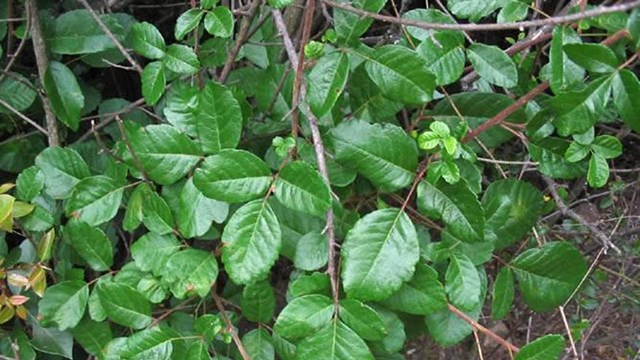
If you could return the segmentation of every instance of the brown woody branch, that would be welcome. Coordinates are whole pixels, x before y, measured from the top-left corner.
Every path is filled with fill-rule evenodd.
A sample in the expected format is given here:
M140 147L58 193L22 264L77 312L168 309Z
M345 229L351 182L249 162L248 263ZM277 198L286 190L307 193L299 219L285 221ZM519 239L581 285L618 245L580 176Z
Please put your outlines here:
M246 18L242 22L242 24L237 36L236 41L233 47L228 54L227 60L221 72L219 79L219 83L224 83L226 80L233 66L233 64L243 44L248 40L248 36L252 21L254 17L255 17L262 2L262 0L253 0L247 14Z

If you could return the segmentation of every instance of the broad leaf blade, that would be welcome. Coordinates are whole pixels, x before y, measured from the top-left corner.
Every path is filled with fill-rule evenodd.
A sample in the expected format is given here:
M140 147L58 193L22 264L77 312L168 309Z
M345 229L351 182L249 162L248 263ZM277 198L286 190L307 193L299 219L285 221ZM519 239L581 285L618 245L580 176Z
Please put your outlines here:
M164 69L164 65L159 61L148 63L145 67L142 74L142 93L147 104L152 106L156 104L163 94L166 86L166 78Z
M355 359L364 360L372 360L374 359L366 344L355 332L338 320L335 320L314 335L308 337L298 344L296 351L296 360L316 359L319 360L351 360Z
M274 291L268 281L262 281L246 286L244 289L242 294L241 305L243 315L250 321L262 323L269 323L274 314L276 303Z
M618 61L615 54L611 49L604 45L598 44L568 44L563 46L563 50L573 62L591 72L600 73L607 73L615 71L618 65Z
M357 300L351 299L344 299L340 301L340 319L359 336L364 339L370 341L381 340L387 333L385 326L381 318L374 309Z
M160 275L164 270L165 265L172 254L178 252L181 246L179 241L172 234L164 235L157 234L152 232L144 235L137 240L131 247L131 254L137 267L144 271L150 271L156 275Z
M180 195L179 206L176 215L176 221L181 234L186 238L190 238L202 236L211 228L212 222L221 223L226 219L229 211L229 207L227 203L222 202L205 197L195 186L191 177L185 184Z
M640 98L640 82L633 72L626 70L622 70L614 77L613 84L613 95L614 103L624 122L632 129L637 132L640 132L640 102L636 100Z
M111 220L116 214L119 208L123 194L123 188L114 180L106 176L99 175L82 179L74 188L69 199L66 204L65 211L68 217L72 217L86 222L90 225L95 226Z
M445 277L445 289L452 303L464 311L468 311L474 309L478 304L480 293L480 279L477 271L472 262L465 255L453 253L450 258L450 262Z
M467 50L467 55L474 68L482 78L495 85L507 88L516 87L518 80L518 73L514 63L504 51L497 47L474 42Z
M215 154L226 148L235 148L238 144L240 139L242 128L242 115L240 107L237 101L234 97L231 91L222 85L213 82L209 82L200 93L197 111L196 126L196 132L200 140L203 149L206 154Z
M547 335L537 339L521 348L519 352L515 355L515 360L556 360L561 356L564 351L565 339L559 335Z
M60 331L70 328L74 328L81 320L84 314L89 295L89 291L87 285L84 281L74 280L69 281L64 281L50 287L46 290L42 299L39 303L39 311L43 318L42 325L56 324Z
M215 257L211 254L202 250L194 249L186 249L170 256L164 267L163 276L163 282L169 285L172 293L176 298L181 299L191 292L194 292L203 298L209 293L213 284L217 278L218 274L218 266Z
M65 65L55 61L50 62L44 77L44 85L53 110L57 117L68 127L75 131L78 129L80 119L81 111L84 106L84 96L75 76L71 70Z
M415 274L411 280L403 284L399 290L386 299L382 301L383 305L390 309L416 315L426 315L446 308L447 302L444 289L438 278L438 273L432 268L419 262L416 266Z
M514 298L515 293L514 286L513 272L510 268L505 266L499 272L495 280L492 296L491 316L493 320L501 320L506 316L511 308Z
M141 55L149 59L160 59L164 57L166 48L164 39L161 33L154 25L147 22L140 22L133 25L131 29L132 48Z
M309 74L307 99L314 114L319 118L323 116L332 109L342 92L346 83L349 69L349 58L346 53L337 51L326 55L321 58Z
M129 286L113 282L100 283L97 288L100 302L108 317L114 322L120 325L136 329L141 329L149 325L152 321L151 312L151 307L147 299L137 291Z
M73 219L66 224L65 229L65 237L82 258L86 261L93 270L98 271L107 271L113 264L113 253L111 241L107 237L103 231L83 221Z
M325 326L330 322L333 315L334 309L332 301L329 297L321 295L314 294L304 296L291 300L279 315L274 327L274 332L283 337L293 339L309 336L315 333Z
M281 170L275 182L275 194L280 203L292 209L317 216L323 216L331 206L331 198L329 186L325 182L321 175L310 165L301 161L297 161L288 164Z
M557 94L564 92L583 80L585 71L579 66L571 61L563 49L567 44L579 44L581 41L580 36L571 27L565 26L557 27L553 30L553 36L549 53L549 64L551 71L550 86L554 93Z
M603 77L591 82L587 87L580 91L576 92L570 92L559 95L551 100L551 106L559 115L553 120L559 134L564 136L583 133L594 125L604 112L608 103L610 91L612 87L612 77Z

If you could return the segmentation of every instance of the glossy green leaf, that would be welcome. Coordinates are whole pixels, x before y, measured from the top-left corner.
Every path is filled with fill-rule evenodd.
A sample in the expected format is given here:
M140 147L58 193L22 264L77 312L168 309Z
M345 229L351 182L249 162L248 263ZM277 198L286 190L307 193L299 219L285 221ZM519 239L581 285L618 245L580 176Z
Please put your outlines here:
M243 121L240 106L230 90L224 86L210 81L200 92L198 106L196 122L196 132L200 140L201 146L206 154L215 154L226 148L235 148L239 143L242 130L242 123Z
M298 239L295 250L294 264L297 269L308 271L316 270L326 265L328 260L328 240L326 236L318 231L311 231Z
M472 262L465 255L453 253L450 259L445 278L445 289L451 302L462 310L467 311L475 308L478 304L480 292L480 279L477 271Z
M52 109L61 122L74 131L78 129L80 119L81 111L84 106L84 96L75 76L73 72L65 65L55 61L51 61L44 76L44 87L51 104Z
M90 225L95 226L111 220L115 216L119 209L123 194L123 187L119 185L116 181L107 176L99 175L85 178L76 184L66 204L65 209L66 215L84 221Z
M525 303L535 311L546 311L563 304L577 287L587 271L586 262L578 250L567 242L550 242L539 248L529 249L521 254L509 264L515 273Z
M613 136L609 135L598 135L594 140L591 145L591 147L596 154L600 155L606 159L610 159L615 158L621 155L623 150L622 144L619 139Z
M467 49L467 55L474 68L480 77L495 85L507 88L515 87L518 81L518 73L515 64L507 54L498 47L479 43L474 43Z
M273 360L275 357L275 351L269 333L264 329L255 329L242 336L242 342L248 354L252 360Z
M527 15L529 8L527 4L519 0L512 0L507 2L505 6L502 8L498 14L497 21L499 23L507 23L519 21L523 20Z
M180 242L172 234L164 235L157 234L152 232L144 235L134 242L131 248L131 254L137 267L144 271L150 271L159 276L163 271L168 260L174 253L178 252L181 246Z
M174 218L167 202L157 193L148 188L142 194L143 201L142 210L142 221L146 228L153 232L160 234L168 234L173 232L174 224Z
M390 309L416 315L426 315L446 308L447 302L443 286L438 279L438 273L432 268L419 262L416 266L415 274L411 280L402 284L401 288L390 296L381 302L384 306Z
M141 55L149 59L160 59L164 57L166 48L164 39L161 33L154 25L147 22L140 22L132 25L131 32L132 46L135 51Z
M416 52L425 60L425 64L428 70L436 75L436 85L447 85L452 83L459 79L463 72L466 58L464 49L462 46L462 42L457 34L453 33L436 33L433 40L427 38L416 48Z
M604 112L608 103L612 86L612 77L604 77L593 81L584 89L577 92L568 92L557 96L551 100L551 106L557 112L557 116L554 120L554 124L559 134L564 136L583 133L593 126L600 118Z
M191 343L188 348L186 353L185 360L210 360L212 359L208 351L208 344L203 341L198 341Z
M551 75L550 80L550 86L554 93L557 94L564 92L572 88L583 80L585 72L583 68L573 62L564 51L564 47L568 44L581 44L580 36L571 27L565 26L553 28L553 36L549 53L549 63Z
M589 145L583 145L575 141L570 144L565 153L564 158L568 161L573 163L578 162L582 160L590 154L591 148Z
M296 161L288 164L280 171L275 182L275 194L280 203L292 209L318 216L324 216L326 212L331 206L331 198L329 186L325 182L321 175L310 165L300 161Z
M515 294L513 272L509 267L506 266L501 268L496 277L493 288L491 310L491 318L494 320L500 320L506 317L512 306Z
M545 335L522 347L515 357L515 360L557 360L564 352L565 339L559 335Z
M115 323L127 327L137 329L141 329L148 326L152 322L151 311L151 307L147 299L141 294L130 286L113 282L99 283L97 289L100 303L109 319Z
M438 24L453 24L454 22L451 17L439 10L433 9L422 9L418 8L405 12L402 16L403 19L413 20ZM422 42L432 42L429 40L437 35L447 34L454 36L456 39L459 46L464 41L462 32L445 31L435 30L429 30L412 26L407 26L406 29L409 34L416 39Z
M100 228L95 227L88 223L83 221L74 219L68 222L65 227L65 238L94 271L107 271L113 264L113 252L111 242Z
M164 93L166 82L164 67L161 61L156 61L146 65L142 74L142 92L147 104L151 106L155 105Z
M221 239L223 243L222 258L226 270L232 280L238 284L248 284L264 278L268 273L278 257L281 245L281 230L277 218L266 200L257 199L244 205L235 212L225 228Z
M169 185L174 183L187 174L200 159L200 151L195 143L172 126L168 125L151 125L140 129L129 135L131 146L136 156L146 172L150 179L155 181L163 185ZM131 165L135 166L136 164L130 154L127 154Z
M640 132L640 102L636 101L640 96L640 82L633 72L623 69L615 76L614 76L612 89L613 91L613 100L617 110L624 121L630 128L637 132Z
M181 40L199 24L205 14L203 10L198 8L193 8L186 11L179 16L176 22L174 33L176 40Z
M190 75L195 73L199 70L200 66L197 56L192 48L179 44L172 44L167 47L165 55L162 60L167 69L179 74Z
M419 247L417 235L414 225L406 214L398 209L388 208L369 213L358 221L349 232L342 246L341 253L343 261L342 266L342 276L344 289L349 297L362 300L381 300L387 297L400 288L403 282L408 281L413 275L419 256Z
M224 6L218 6L208 13L205 18L204 23L205 28L209 34L219 37L224 38L229 38L233 34L234 26L234 18L232 13L230 9Z
M615 71L617 69L618 61L615 54L611 49L604 45L598 44L568 44L563 46L563 50L573 62L591 72L598 73L607 73Z
M261 323L269 323L271 320L274 314L276 302L274 291L268 281L262 281L247 285L243 290L242 294L241 303L242 313L249 321Z
M29 202L35 198L40 193L44 187L44 176L41 170L35 166L31 166L20 173L16 180L16 197L20 200Z
M383 94L390 99L416 105L422 104L431 100L433 91L435 90L435 76L427 70L423 59L413 51L405 47L394 45L386 45L375 49L370 57L366 57L366 69L371 79L380 89Z
M307 100L314 114L319 118L325 115L332 109L343 90L347 81L350 63L347 53L337 51L326 55L321 58L311 71L308 78L308 87Z
M528 182L512 179L493 181L487 189L482 199L482 204L486 215L485 230L485 241L491 241L496 249L502 249L522 239L532 229L541 213L544 205L542 193Z
M2 100L18 111L22 111L28 108L32 105L36 97L37 93L34 89L27 85L30 82L20 74L12 72L8 72L0 81L0 99ZM11 110L0 105L0 113L13 114Z
M450 232L461 240L467 242L478 242L483 240L485 223L484 211L475 194L464 184L459 182L453 185L441 182L436 186L424 181L418 185L417 196L418 206L419 210L434 219L441 219L447 225Z
M475 22L490 14L499 7L499 3L495 1L486 1L464 0L451 0L447 2L447 6L451 12L459 18L470 19L470 21Z
M384 192L392 192L409 185L413 180L417 166L417 149L414 140L410 137L399 127L390 125L369 124L363 121L352 120L343 123L331 130L331 136L334 144L336 160L341 163L354 168Z
M329 296L330 294L330 281L328 276L323 273L315 272L309 275L302 275L290 283L288 290L293 297L299 297L311 294L323 294Z
M88 317L84 317L71 331L75 339L83 348L89 354L100 357L106 355L104 350L109 342L113 339L112 331L108 322L97 322L92 320Z
M355 42L361 35L365 33L373 21L371 18L358 15L345 10L335 9L334 14L334 25L337 35L337 37L340 42L349 43ZM357 0L355 1L349 1L350 6L357 8L376 13L380 11L384 6L386 2L385 0Z
M381 318L374 309L357 300L351 299L344 299L340 301L340 307L339 316L342 321L359 336L363 339L373 341L382 339L387 334L385 326Z
M400 319L396 312L391 311L379 306L372 306L376 311L383 321L387 335L382 339L378 341L368 343L370 350L375 354L389 354L400 351L404 348L407 337L404 324Z
M35 349L40 352L60 356L69 359L73 359L73 337L69 331L60 331L54 328L43 328L37 321L33 321L31 325L32 329L30 344Z
M192 137L197 137L196 125L199 103L199 98L200 90L197 86L184 82L174 81L171 87L167 90L165 98L165 107L163 112L168 122L183 132Z
M351 329L340 321L334 320L314 335L306 338L297 345L296 352L296 360L312 359L323 360L350 360L354 359L365 360L372 360L374 359L365 342Z
M254 154L243 150L224 150L217 154L206 158L202 164L195 172L193 180L196 187L207 197L221 201L233 203L248 201L263 196L266 192L271 181L271 172L267 164Z
M372 122L390 119L403 107L402 103L393 101L385 97L378 86L373 82L367 73L365 65L361 65L356 68L351 75L351 79L347 85L350 103L354 116L363 120Z
M587 168L583 164L570 162L565 159L565 155L569 144L565 140L558 138L548 138L539 142L529 144L529 149L532 159L538 162L538 168L540 172L548 176L558 179L570 179L585 175Z
M293 339L304 337L317 334L311 337L316 337L319 330L329 324L333 316L334 308L332 300L326 296L313 294L300 297L291 300L278 316L278 318L274 326L274 332L283 337Z
M126 359L139 360L147 359L162 360L169 360L174 350L173 342L174 338L173 332L168 331L168 329L160 326L156 326L138 332L127 338L125 347L122 353L122 357Z
M13 196L6 194L0 194L0 231L11 232L13 231L13 212L15 200Z
M47 326L55 324L61 332L69 328L73 328L79 323L83 316L86 308L89 292L87 285L84 281L74 280L69 281L64 281L47 288L42 299L38 304L39 312L42 316L42 325Z
M170 256L167 261L162 272L163 276L163 282L169 285L171 292L176 298L181 299L190 293L194 292L203 298L209 293L213 284L217 278L218 274L218 266L214 255L205 251L196 249L187 249L175 253Z
M125 211L123 222L123 229L130 232L134 230L142 223L143 217L143 209L144 193L149 190L147 184L139 184L134 190L129 197L129 200L126 206Z
M190 238L202 236L210 229L213 222L222 223L227 217L229 211L229 207L227 203L220 202L206 197L197 189L193 183L193 179L189 178L186 182L180 194L179 206L176 215L176 221L181 234L186 238Z
M54 53L71 55L96 53L115 48L113 41L98 25L88 10L81 9L65 12L56 18L51 32L45 35L45 40L47 44L47 48ZM113 14L98 15L103 24L111 31L118 41L124 41L125 30Z
M587 181L590 186L596 188L603 187L607 183L609 176L609 167L606 158L598 153L594 153L591 157L587 173Z

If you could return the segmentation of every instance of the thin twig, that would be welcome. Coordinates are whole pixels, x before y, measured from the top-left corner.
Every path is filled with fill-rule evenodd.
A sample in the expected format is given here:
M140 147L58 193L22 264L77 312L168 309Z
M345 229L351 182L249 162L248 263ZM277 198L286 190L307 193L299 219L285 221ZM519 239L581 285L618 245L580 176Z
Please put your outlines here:
M629 3L605 7L601 6L585 12L542 19L507 23L466 24L431 23L417 20L395 18L397 17L383 15L356 8L346 3L342 3L331 0L321 0L326 4L332 7L351 12L361 16L368 17L380 21L431 30L450 30L473 31L496 31L512 29L518 29L551 25L557 25L575 22L584 19L612 13L629 11L640 6L640 0L637 0Z
M19 56L25 45L28 39L26 36L21 41L16 50L10 57L10 59L5 67L3 72L0 76L0 81L2 81L7 73L9 72L16 60ZM26 23L25 25L26 33L29 33L31 28L31 20L29 12L31 7L26 6ZM7 53L7 57L9 57L8 55Z
M578 356L577 350L575 344L575 342L572 335L571 330L566 317L563 306L559 306L558 308L560 312L563 323L571 346L571 349L575 358L579 357Z
M2 99L0 99L0 105L8 109L26 122L28 123L47 136L48 136L47 130L46 130L41 126L33 120L26 116Z
M124 114L131 111L136 108L143 105L145 102L145 98L141 98L129 104L123 108L119 111L105 115L108 115L100 122L91 129L86 132L75 141L75 143L80 143L86 140L91 136L93 131L97 131L109 125L112 121L116 119L116 116ZM91 120L96 117L90 117L85 120ZM97 117L102 117L104 115L100 115Z
M229 52L226 62L221 72L219 79L219 83L224 83L226 80L230 72L234 62L242 46L246 41L248 39L247 35L248 35L253 18L255 17L260 6L263 0L253 0L250 8L249 8L247 16L243 20L242 24L237 36L236 41L233 47Z
M303 78L305 54L304 49L310 37L311 26L313 19L313 15L315 8L315 0L307 0L304 16L302 32L297 65L294 79L292 99L292 115L291 113L292 124L291 134L295 140L299 131L299 116L298 107L301 96L301 89Z
M520 349L507 340L504 339L490 330L478 323L466 314L451 304L448 305L449 310L457 316L472 326L476 330L481 332L491 338L497 343L504 347L511 352L517 353Z
M106 25L87 1L88 0L78 0L89 12L98 25L102 30L111 40L121 53L139 74L142 74L143 69L127 51L121 43Z
M227 327L227 331L231 334L232 338L238 349L241 355L244 360L251 360L251 358L245 349L234 327L229 318L226 314L226 311L218 294L214 291L211 292L217 308Z
M27 0L26 4L31 18L31 31L32 39L38 72L39 78L42 84L44 84L44 80L47 69L49 65L46 48L41 27L36 0ZM48 98L45 96L41 97L41 98L46 121L47 135L48 142L50 147L60 146L60 141L58 131L57 121Z

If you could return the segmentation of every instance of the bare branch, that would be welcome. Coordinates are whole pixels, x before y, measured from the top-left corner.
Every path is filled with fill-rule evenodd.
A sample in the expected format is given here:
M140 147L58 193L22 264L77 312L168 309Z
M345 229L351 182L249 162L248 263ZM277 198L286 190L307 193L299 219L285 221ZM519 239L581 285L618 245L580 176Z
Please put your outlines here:
M237 36L236 41L233 48L229 52L226 62L221 72L219 79L219 83L224 83L226 80L230 72L234 62L243 44L247 41L249 32L253 18L255 17L262 2L262 0L253 0L246 16L243 21L240 29Z
M448 305L449 310L457 316L469 324L475 329L479 331L493 339L497 343L504 347L510 352L518 353L520 349L511 343L475 321L466 314L451 304Z
M20 112L8 103L2 99L0 99L0 105L1 105L6 108L25 121L34 127L39 131L47 136L48 136L48 132L36 122Z
M226 314L226 311L218 294L214 291L211 291L212 295L217 308L227 327L227 331L231 334L232 338L238 349L241 355L244 360L251 360L250 355L246 351L234 327L229 318Z

